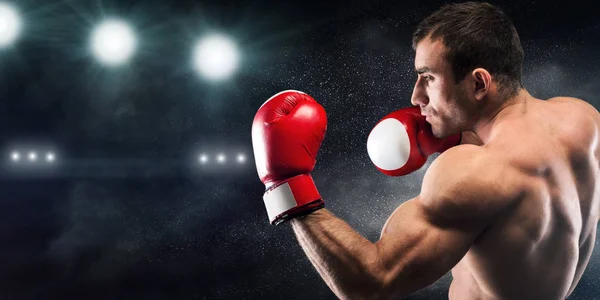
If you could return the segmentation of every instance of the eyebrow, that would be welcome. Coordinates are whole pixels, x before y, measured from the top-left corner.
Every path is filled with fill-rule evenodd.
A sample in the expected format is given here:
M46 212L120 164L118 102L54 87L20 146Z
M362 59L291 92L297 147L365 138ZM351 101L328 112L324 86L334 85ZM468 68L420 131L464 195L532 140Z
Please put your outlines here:
M417 74L421 74L427 72L431 72L431 69L428 67L420 67L422 68L415 69L415 71Z

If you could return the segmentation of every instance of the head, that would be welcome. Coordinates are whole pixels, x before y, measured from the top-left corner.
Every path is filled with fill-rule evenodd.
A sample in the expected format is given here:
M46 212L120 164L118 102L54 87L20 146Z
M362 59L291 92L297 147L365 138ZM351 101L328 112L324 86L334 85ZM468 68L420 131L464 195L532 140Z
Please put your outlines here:
M413 35L413 47L415 51L415 69L418 75L411 100L412 104L420 106L423 114L427 114L427 120L432 126L434 135L439 138L469 130L479 121L486 106L497 105L516 96L522 88L521 79L522 74L523 52L518 34L511 20L498 8L488 3L466 2L457 4L448 4L443 6L420 23Z

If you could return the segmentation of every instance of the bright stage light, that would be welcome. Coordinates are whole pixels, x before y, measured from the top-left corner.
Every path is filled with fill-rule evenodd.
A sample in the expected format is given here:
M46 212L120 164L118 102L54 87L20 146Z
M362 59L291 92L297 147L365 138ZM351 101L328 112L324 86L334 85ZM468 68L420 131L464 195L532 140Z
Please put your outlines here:
M29 153L28 157L30 161L36 161L37 159L37 153L33 151L29 152Z
M240 164L241 163L245 162L245 156L243 154L239 154L237 158L237 160Z
M19 152L14 151L14 152L11 153L11 159L16 162L17 161L19 161L21 156Z
M226 158L224 154L219 154L217 157L218 162L220 163L224 163L226 160Z
M10 45L15 41L19 34L21 30L21 21L19 16L16 10L11 6L5 3L0 3L0 48L4 48Z
M203 154L199 157L199 159L200 163L204 164L207 163L208 159L207 155Z
M132 55L136 47L136 39L133 31L127 23L117 20L107 20L98 26L93 33L92 36L91 44L93 52L100 61L110 66L114 66L119 65L127 61Z
M213 80L221 80L230 76L237 68L239 58L237 48L233 41L222 35L211 35L199 41L196 45L194 51L194 65L198 72L199 72L207 78Z
M50 152L46 154L46 158L47 162L54 162L55 158L55 154L51 152Z

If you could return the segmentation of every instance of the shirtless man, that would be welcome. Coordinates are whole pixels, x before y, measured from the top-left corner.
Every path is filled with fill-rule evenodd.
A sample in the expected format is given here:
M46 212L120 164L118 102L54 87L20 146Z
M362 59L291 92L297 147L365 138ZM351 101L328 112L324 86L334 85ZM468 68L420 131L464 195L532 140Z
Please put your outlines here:
M421 23L414 34L416 81L411 101L414 106L394 112L377 124L369 136L368 152L376 168L389 175L404 175L421 167L427 154L441 152L425 173L420 194L397 208L384 226L380 240L373 244L326 209L310 175L327 126L324 109L311 97L301 92L285 91L270 98L258 111L252 128L253 144L258 174L267 187L264 200L271 223L278 224L289 220L300 244L311 262L333 292L341 299L380 299L401 298L427 287L451 270L454 278L449 291L449 299L563 299L569 296L582 276L593 249L600 212L599 185L599 137L600 115L596 109L583 100L566 97L539 100L529 94L520 83L523 53L516 30L501 10L487 3L464 3L444 6Z

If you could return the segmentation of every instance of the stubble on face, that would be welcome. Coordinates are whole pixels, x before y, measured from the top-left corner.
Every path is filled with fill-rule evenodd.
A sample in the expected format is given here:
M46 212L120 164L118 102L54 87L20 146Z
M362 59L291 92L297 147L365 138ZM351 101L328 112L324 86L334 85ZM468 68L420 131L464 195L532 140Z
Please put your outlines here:
M446 109L439 111L437 111L426 120L431 124L433 135L438 138L445 138L459 133L467 129L462 129L468 120L468 113L469 109L468 104L468 96L466 90L460 83L452 87L453 91L446 100Z

